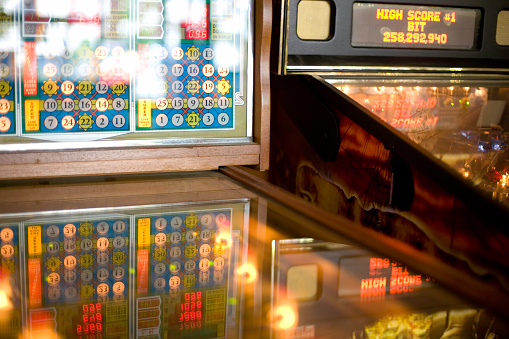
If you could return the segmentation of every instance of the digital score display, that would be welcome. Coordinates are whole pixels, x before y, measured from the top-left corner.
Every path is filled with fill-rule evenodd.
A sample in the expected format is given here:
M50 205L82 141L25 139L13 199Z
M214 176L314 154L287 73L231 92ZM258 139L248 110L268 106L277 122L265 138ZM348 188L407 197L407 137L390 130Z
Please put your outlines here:
M472 50L477 48L481 10L477 9L405 5L367 3L353 3L351 46L356 47L431 49Z
M199 4L197 5L191 6L189 13L189 17L182 22L181 26L184 30L184 40L209 40L209 9L207 4Z

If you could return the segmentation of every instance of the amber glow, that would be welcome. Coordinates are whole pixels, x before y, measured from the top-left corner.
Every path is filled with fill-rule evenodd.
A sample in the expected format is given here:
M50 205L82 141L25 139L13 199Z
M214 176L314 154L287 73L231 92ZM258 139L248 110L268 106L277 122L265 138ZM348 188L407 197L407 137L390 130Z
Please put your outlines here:
M276 305L271 313L273 323L273 327L277 330L287 330L297 326L298 322L298 317L295 308L290 305Z
M257 280L258 276L257 270L255 266L253 264L247 263L242 265L237 269L236 273L238 278L241 282L246 283L248 284L253 283Z
M8 281L4 279L0 283L0 311L4 311L9 310L13 308L12 302L11 302L10 298L12 294L12 290L10 285Z

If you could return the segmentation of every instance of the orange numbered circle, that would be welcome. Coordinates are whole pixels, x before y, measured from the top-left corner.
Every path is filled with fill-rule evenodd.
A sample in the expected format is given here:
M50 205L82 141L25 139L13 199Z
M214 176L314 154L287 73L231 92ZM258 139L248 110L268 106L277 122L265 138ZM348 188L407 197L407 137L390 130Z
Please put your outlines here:
M214 88L214 83L212 81L208 80L204 82L202 86L204 92L209 93L213 92Z
M98 98L95 103L96 109L99 111L103 112L107 110L109 105L108 100L105 98Z
M117 46L113 48L111 53L114 58L119 59L125 56L125 51L122 46Z
M68 95L73 93L75 88L74 83L71 81L67 80L62 83L61 88L62 93Z
M156 100L156 105L157 109L161 110L165 110L168 106L168 102L167 98L161 97L157 99Z
M108 284L104 283L102 283L97 286L97 295L103 297L107 296L109 292L109 288Z
M227 66L219 66L217 70L219 75L223 77L226 77L229 73L229 67Z
M0 112L1 114L5 114L9 111L11 107L10 102L6 99L0 99Z
M181 60L183 58L184 54L184 52L182 48L180 47L176 47L172 50L171 55L174 60Z
M63 229L63 233L65 237L73 237L76 233L76 226L72 224L66 224Z
M5 258L9 258L13 256L14 254L14 248L12 245L8 244L7 245L3 245L0 250L1 255Z
M68 130L72 129L75 125L75 120L72 116L68 115L62 118L62 123L61 123L63 128Z
M112 286L113 293L118 295L123 294L125 290L125 286L123 282L117 282Z
M202 71L203 75L209 77L213 75L214 73L214 66L211 64L207 64L203 66Z
M180 286L180 278L178 276L174 276L169 279L169 285L171 289L179 288Z
M14 234L12 230L13 229L8 228L4 228L0 233L0 239L3 241L7 242L12 241Z
M47 63L43 68L43 74L48 77L52 77L56 75L57 71L57 67L52 63Z
M77 262L76 257L71 255L66 257L65 256L64 263L65 268L74 268L76 266Z
M100 59L101 60L106 58L108 54L108 49L104 46L98 46L95 50L94 55L95 53L96 58Z
M109 239L105 237L102 237L98 239L96 243L98 251L99 250L104 250L108 248L109 244Z

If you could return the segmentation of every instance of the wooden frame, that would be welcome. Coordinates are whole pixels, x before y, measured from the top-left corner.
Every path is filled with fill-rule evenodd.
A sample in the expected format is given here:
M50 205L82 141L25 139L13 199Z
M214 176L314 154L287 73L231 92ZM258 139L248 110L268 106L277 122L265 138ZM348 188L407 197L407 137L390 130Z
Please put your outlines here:
M156 173L178 171L209 170L216 169L221 166L240 165L254 165L260 170L268 170L269 162L270 97L270 39L272 27L272 0L254 1L254 55L253 142L226 144L213 144L153 146L99 148L60 150L21 150L5 151L0 154L0 180L9 180L41 178L133 174L140 173Z

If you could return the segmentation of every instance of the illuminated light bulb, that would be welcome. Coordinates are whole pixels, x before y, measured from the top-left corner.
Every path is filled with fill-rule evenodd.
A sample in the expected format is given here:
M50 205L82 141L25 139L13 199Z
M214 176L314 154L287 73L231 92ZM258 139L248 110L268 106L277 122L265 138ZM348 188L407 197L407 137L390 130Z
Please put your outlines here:
M437 87L431 87L432 90L435 91L437 90Z
M400 86L396 88L397 91L402 92L403 90L403 86Z
M344 86L343 88L342 86L342 90L344 93L348 93L350 89L349 86Z
M415 87L414 88L415 91L420 91L420 86L417 86Z
M448 88L451 92L452 91L454 90L454 87L452 86Z
M375 90L382 92L385 90L385 86L380 86L375 88L377 89Z
M272 315L273 323L275 328L281 330L286 330L296 326L297 324L297 315L293 307L286 305L276 306L273 310Z
M232 238L230 233L228 232L220 232L216 237L215 241L216 243L225 245L228 249L232 244Z
M469 172L467 171L465 172L464 173L464 177L467 178L469 177Z
M256 281L257 279L257 271L254 265L249 263L246 263L238 268L236 271L237 276L245 283L252 283Z

